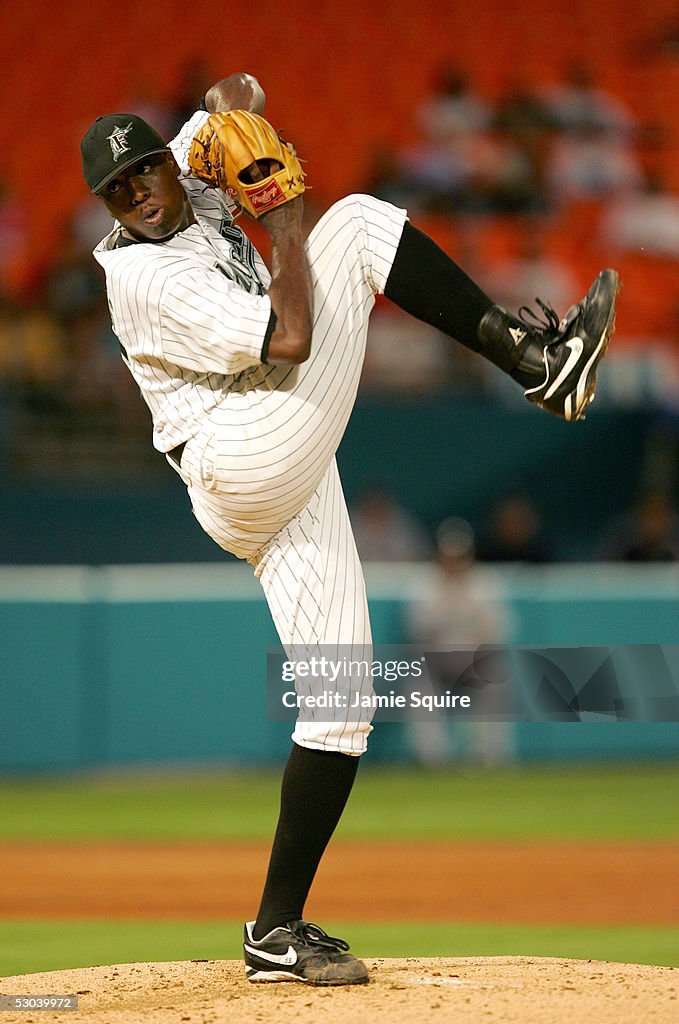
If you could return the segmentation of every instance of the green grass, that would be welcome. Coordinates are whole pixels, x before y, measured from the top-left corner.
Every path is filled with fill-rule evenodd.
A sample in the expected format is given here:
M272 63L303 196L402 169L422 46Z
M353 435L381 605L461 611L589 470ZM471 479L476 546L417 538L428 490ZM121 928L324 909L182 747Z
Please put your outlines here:
M569 767L528 767L498 771L462 770L435 772L407 769L362 769L340 827L344 839L420 838L501 839L620 839L665 840L679 837L679 821L671 809L679 806L679 763ZM92 778L66 781L23 780L0 783L0 839L269 840L277 811L279 772L274 773Z
M619 766L525 768L496 771L462 770L436 772L363 768L338 833L343 839L563 839L667 841L678 837L679 764L630 764ZM56 781L6 781L0 785L0 840L270 840L277 811L279 772L272 773L92 778ZM507 955L552 956L672 965L679 965L679 928L538 926L477 924L339 924L323 921L329 931L349 937L356 952L366 956ZM0 921L0 976L116 962L239 958L241 923L78 921Z
M325 922L330 933L347 937L355 954L367 957L436 956L548 956L676 966L679 962L679 928L539 926L446 923L428 924L369 924ZM0 976L117 963L204 959L239 959L241 955L241 922L214 923L113 921L69 922L0 920Z

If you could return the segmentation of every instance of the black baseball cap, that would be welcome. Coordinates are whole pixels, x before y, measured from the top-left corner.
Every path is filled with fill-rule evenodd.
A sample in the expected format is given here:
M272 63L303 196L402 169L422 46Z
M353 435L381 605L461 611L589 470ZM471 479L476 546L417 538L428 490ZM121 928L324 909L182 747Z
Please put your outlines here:
M124 113L114 113L98 118L82 139L81 146L83 173L87 184L92 192L97 193L121 171L145 156L164 151L168 151L168 147L158 132L137 115Z

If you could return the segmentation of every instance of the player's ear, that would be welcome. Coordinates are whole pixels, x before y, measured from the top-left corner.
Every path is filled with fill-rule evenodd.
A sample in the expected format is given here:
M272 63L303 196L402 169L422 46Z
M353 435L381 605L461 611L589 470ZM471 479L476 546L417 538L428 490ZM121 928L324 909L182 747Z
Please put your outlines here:
M172 152L168 152L167 157L167 161L173 170L176 177L179 177L181 170Z

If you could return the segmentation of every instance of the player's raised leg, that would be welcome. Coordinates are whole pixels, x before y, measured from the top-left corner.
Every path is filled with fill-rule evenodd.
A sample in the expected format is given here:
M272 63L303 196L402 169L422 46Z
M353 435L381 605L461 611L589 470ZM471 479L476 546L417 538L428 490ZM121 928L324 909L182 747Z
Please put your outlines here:
M618 272L608 269L600 273L583 299L571 308L561 320L548 304L537 299L544 315L543 323L526 309L526 315L515 317L496 304L427 236L407 222L385 289L386 296L414 316L436 327L483 356L513 377L523 387L527 400L568 421L582 418L595 393L597 367L606 350L615 327L615 305L619 284Z

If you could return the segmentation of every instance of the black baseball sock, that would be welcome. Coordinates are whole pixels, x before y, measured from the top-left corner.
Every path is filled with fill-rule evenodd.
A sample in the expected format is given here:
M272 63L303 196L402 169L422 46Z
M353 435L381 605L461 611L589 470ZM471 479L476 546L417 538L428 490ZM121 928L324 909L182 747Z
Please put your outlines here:
M398 306L417 318L439 329L473 351L481 352L481 345L477 333L480 321L493 303L465 272L428 236L406 221L394 262L385 287L385 295Z
M457 263L448 256L432 239L406 221L394 262L386 283L385 295L398 306L418 319L431 325L484 357L522 383L515 370L532 342L531 332L515 318L510 317L488 297ZM518 325L523 342L516 344L516 330L513 336L509 329ZM483 319L483 329L478 330Z
M357 772L359 757L304 748L294 744L282 778L280 814L271 854L267 876L254 930L254 939L260 939L271 930L289 921L302 918L304 905L321 858L343 812Z

